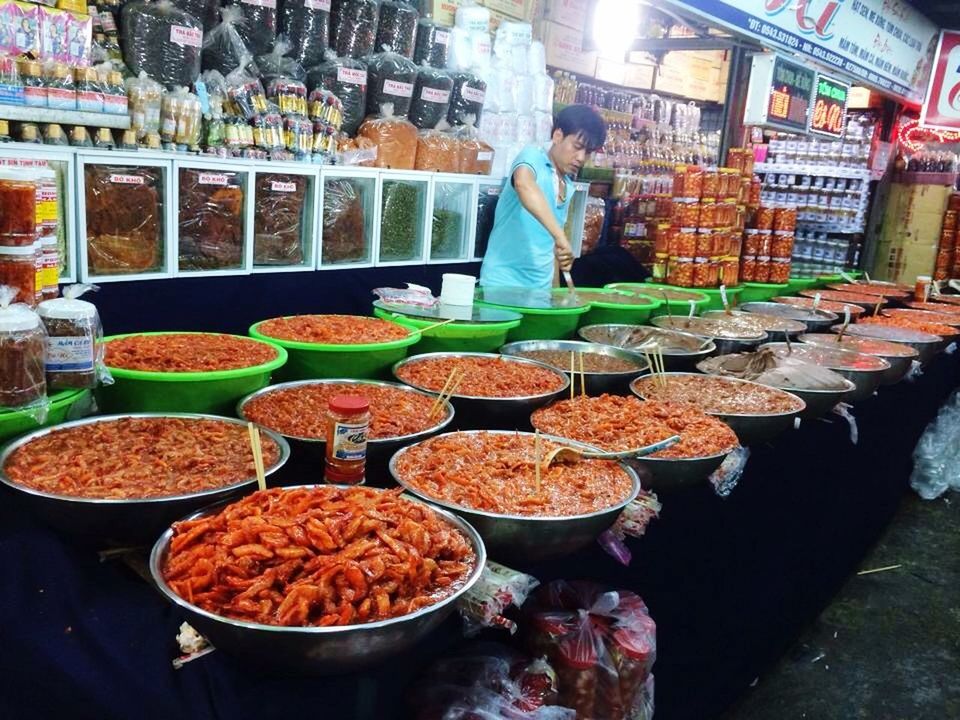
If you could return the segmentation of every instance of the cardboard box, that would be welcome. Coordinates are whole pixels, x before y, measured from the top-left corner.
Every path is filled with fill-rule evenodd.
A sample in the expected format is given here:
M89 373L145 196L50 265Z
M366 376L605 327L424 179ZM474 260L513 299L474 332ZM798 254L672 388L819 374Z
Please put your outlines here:
M583 32L588 30L587 25L590 3L586 0L546 0L544 7L544 18Z
M531 22L533 18L536 0L477 0L478 4L488 8L491 12L491 31L505 18L522 21ZM450 26L454 25L456 9L462 4L462 0L430 0L424 4L424 11L429 14L440 24ZM494 17L498 18L495 22Z
M625 72L623 85L629 88L643 90L652 90L654 82L655 70L655 66L645 64L627 63Z
M550 21L544 21L543 26L543 40L546 51L546 61L548 65L579 74L593 76L596 71L598 57L595 51L585 52L582 48L582 33L578 31Z
M601 56L597 60L594 77L598 80L617 85L625 86L626 64L605 58Z

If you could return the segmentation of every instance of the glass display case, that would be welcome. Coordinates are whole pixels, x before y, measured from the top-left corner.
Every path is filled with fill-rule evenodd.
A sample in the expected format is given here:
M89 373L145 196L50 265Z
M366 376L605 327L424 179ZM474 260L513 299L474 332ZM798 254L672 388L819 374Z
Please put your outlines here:
M482 260L486 252L490 234L493 228L496 210L502 190L503 182L499 180L491 182L480 180L478 189L473 257L476 260Z
M434 179L429 256L429 262L463 262L472 258L478 187L477 180L462 176L437 174Z
M580 257L583 243L583 233L585 221L587 201L589 194L589 183L579 183L574 183L574 193L569 206L567 218L564 229L573 251L574 257Z
M427 211L430 191L430 180L421 174L402 175L397 173L382 173L381 178L379 237L377 265L408 264L422 264L425 258L425 240L429 232Z
M377 205L377 184L379 175L377 171L366 171L362 169L324 168L322 176L320 239L320 268L343 267L371 267L374 263L379 209Z
M256 166L253 174L251 266L254 273L300 270L312 270L316 266L318 187L319 169L281 166L277 163L261 163Z

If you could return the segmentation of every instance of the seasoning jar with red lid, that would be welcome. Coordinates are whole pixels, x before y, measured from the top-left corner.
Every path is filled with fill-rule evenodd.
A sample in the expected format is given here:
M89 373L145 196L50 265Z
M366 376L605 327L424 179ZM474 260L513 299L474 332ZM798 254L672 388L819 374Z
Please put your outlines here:
M327 415L325 481L330 483L345 484L360 484L364 481L370 413L369 401L365 397L349 395L336 395L329 399Z

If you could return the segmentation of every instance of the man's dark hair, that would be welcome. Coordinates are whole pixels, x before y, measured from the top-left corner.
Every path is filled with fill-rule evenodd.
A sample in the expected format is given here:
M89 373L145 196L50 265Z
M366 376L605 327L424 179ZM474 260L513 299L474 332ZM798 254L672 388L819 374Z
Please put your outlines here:
M589 152L594 152L605 144L607 129L606 123L596 110L586 105L570 105L559 112L554 118L553 131L560 130L564 136L571 135L579 136L587 146Z

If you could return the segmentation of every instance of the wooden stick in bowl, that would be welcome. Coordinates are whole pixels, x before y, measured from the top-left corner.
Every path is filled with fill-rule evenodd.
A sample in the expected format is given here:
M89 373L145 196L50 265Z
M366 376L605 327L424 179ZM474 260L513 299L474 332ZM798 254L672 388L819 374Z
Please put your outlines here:
M248 422L248 432L251 444L257 481L259 490L266 490L265 478L265 474L260 434L259 430L252 422Z

